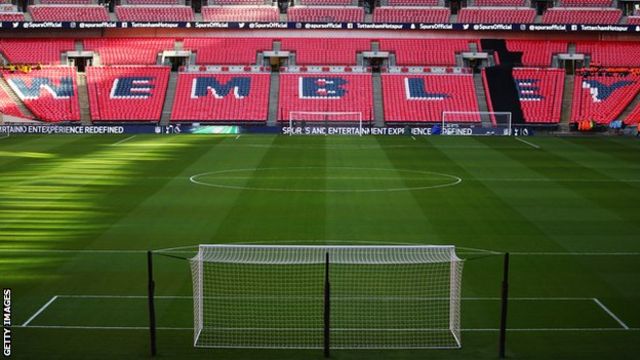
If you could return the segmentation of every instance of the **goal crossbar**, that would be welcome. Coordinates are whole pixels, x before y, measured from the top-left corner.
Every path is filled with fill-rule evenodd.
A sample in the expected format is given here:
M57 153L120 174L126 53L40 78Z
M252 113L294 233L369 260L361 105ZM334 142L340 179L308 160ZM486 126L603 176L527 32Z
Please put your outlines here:
M454 246L337 246L201 245L197 255L191 259L194 291L194 345L198 347L261 348L322 348L326 336L330 336L332 349L392 349L457 348L461 347L460 330L460 312L462 260L457 257ZM321 319L330 312L330 329Z

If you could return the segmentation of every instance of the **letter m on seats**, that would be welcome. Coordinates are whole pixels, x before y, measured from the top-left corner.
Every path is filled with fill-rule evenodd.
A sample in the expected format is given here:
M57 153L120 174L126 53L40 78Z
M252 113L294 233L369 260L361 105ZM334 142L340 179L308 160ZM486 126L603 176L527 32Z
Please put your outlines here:
M242 99L249 95L250 91L251 81L250 77L234 77L225 83L220 82L214 77L198 77L192 80L191 98L194 99L205 97L211 94L217 99L221 99L229 95L233 90L233 94L236 99Z

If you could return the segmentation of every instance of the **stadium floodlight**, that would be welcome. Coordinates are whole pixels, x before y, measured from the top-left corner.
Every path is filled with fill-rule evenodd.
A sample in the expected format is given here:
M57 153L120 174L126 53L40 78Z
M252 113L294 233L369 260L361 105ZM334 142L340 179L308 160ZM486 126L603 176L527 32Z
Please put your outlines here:
M299 111L290 111L289 118L290 135L359 135L363 135L362 112L321 112ZM344 131L344 129L351 129L351 131ZM339 129L335 131L330 131L333 129Z
M483 135L510 136L512 133L512 112L484 112L446 111L442 113L442 135L469 135L470 128L471 129L477 129L472 134ZM460 131L459 129L464 129L469 131Z
M454 246L310 246L200 245L197 255L190 260L192 273L194 301L194 346L200 347L243 348L288 348L329 349L329 339L332 349L453 349L461 347L460 326L460 308L463 261L457 257Z

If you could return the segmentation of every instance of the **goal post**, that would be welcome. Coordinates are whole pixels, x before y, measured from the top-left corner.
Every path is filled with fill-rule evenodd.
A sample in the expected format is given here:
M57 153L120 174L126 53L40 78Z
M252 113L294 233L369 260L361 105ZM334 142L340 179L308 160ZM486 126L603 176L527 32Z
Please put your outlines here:
M442 120L441 124L442 130L442 134L446 135L469 134L469 132L475 135L485 135L508 136L512 134L512 112L484 112L480 111L476 112L460 111L446 111L442 113ZM456 131L456 129L472 129L466 132Z
M361 112L322 112L300 111L290 111L288 124L291 130L289 135L325 135L332 134L327 130L330 128L350 128L354 129L354 135L363 135L363 116ZM335 132L335 134L344 134L344 132ZM295 129L300 129L297 131L292 131Z
M457 257L454 246L266 246L244 245L200 245L198 254L190 260L193 280L194 308L194 346L201 347L234 348L323 349L327 352L329 342L332 349L455 349L461 347L460 326L460 307L463 260Z

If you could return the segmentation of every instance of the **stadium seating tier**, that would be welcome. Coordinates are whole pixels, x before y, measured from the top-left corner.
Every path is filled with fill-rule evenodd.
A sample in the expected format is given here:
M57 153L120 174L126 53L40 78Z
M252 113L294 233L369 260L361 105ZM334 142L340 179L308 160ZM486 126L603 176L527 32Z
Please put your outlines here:
M86 71L91 117L93 121L156 121L160 120L167 87L170 69L169 67L153 66L146 67L138 66L109 67L90 67Z
M180 73L178 80L172 113L172 121L234 121L238 122L251 121L259 121L263 122L267 121L269 94L270 74L266 73L259 74L243 73L232 74L226 73L222 74L204 73Z

